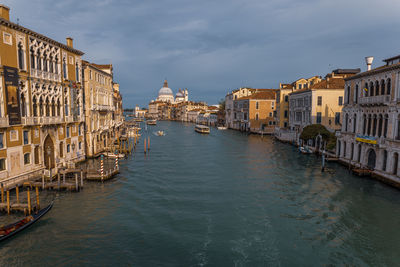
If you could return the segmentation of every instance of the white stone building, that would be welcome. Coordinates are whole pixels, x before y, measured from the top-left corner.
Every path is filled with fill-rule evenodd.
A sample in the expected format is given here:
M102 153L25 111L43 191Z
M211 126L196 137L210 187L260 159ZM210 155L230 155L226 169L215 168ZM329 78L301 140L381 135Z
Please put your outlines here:
M344 107L342 113L343 122L341 132L337 142L337 155L341 161L359 168L369 169L376 175L391 183L400 183L399 159L400 149L400 90L399 86L400 72L400 56L384 60L386 65L370 70L370 66L372 62L372 57L366 58L369 70L354 76L346 79Z

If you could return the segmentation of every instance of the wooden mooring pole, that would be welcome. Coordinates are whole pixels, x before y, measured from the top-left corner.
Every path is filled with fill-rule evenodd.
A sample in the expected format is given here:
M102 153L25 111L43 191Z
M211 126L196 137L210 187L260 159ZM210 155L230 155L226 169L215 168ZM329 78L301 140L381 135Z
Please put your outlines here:
M144 138L144 151L145 155L147 151L146 144L146 138Z
M62 174L58 173L57 177L58 189L59 191L60 189L60 183L61 182L60 175Z
M2 182L1 185L1 202L4 203L4 187Z
M79 188L78 179L78 174L79 173L75 172L75 180L76 190L77 192Z
M147 150L150 150L150 137L148 137Z
M36 189L36 201L37 209L40 210L40 206L39 193L39 189L37 185L35 189Z
M30 193L30 189L28 186L27 190L27 194L28 208L28 214L31 215L31 204Z
M16 199L18 205L19 203L19 186L20 185L16 184Z
M80 172L81 184L81 188L83 188L83 172L82 168Z
M43 172L42 177L42 189L43 191L45 187L45 183L44 180L45 182L44 174Z
M9 190L7 190L6 194L7 192L7 213L10 214L10 199Z

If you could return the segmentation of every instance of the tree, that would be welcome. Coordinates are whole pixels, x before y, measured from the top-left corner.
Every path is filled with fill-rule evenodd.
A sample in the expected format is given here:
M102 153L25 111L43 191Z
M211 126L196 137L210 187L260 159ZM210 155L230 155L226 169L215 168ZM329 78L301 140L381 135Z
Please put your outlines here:
M305 127L302 132L299 138L305 141L312 139L313 140L319 135L321 135L322 139L322 140L327 142L327 147L325 147L329 150L333 150L336 146L336 138L335 134L328 131L323 125L319 124L313 124Z

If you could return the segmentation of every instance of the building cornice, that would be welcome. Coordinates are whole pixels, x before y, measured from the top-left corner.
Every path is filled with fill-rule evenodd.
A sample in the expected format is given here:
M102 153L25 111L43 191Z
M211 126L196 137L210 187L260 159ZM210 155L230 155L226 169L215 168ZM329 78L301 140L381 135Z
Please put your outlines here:
M25 33L42 40L47 42L56 46L58 46L65 50L70 52L81 56L85 54L82 51L75 49L66 45L56 41L50 38L38 33L19 25L9 21L2 18L0 18L0 25L3 25L12 29Z
M400 68L400 64L396 64L394 65L384 66L368 71L343 79L346 81L349 81L357 79L364 77L370 76L385 72L395 70Z

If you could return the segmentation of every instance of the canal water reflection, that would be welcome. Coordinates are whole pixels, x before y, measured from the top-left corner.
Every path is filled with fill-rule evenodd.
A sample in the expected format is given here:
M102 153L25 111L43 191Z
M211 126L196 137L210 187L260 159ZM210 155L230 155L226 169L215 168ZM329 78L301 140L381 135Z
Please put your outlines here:
M194 132L194 125L174 122L158 122L157 126L148 128L148 132L142 135L151 137L151 149L147 156L143 155L143 143L139 144L135 155L120 161L121 173L113 180L104 184L88 183L81 193L58 193L53 210L31 228L5 243L0 247L0 265L51 266L107 265L130 266L306 266L317 265L396 266L400 260L398 250L400 246L400 196L399 191L373 180L353 176L344 168L334 163L328 163L326 172L320 172L320 159L314 156L299 154L294 147L276 141L269 137L250 136L234 131L219 131L213 128L210 135L201 135ZM152 133L163 129L167 134L160 138Z

